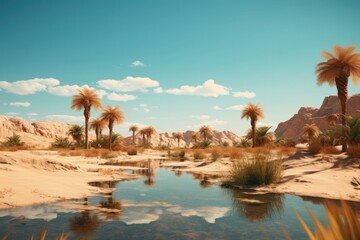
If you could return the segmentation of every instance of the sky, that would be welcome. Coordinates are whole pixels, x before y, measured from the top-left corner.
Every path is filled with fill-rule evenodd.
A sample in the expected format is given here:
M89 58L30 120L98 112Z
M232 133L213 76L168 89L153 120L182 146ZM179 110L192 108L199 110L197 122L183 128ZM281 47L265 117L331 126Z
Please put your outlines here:
M218 0L128 0L83 0L43 1L37 0L0 0L0 115L25 118L30 121L48 120L83 124L83 112L70 109L71 100L78 88L85 86L95 88L102 98L103 105L120 105L125 115L125 122L116 128L117 132L125 136L130 135L129 126L136 122L140 127L152 125L160 132L196 130L202 125L208 125L217 130L230 130L242 136L250 126L249 122L241 119L241 108L249 102L260 105L264 109L265 117L259 124L274 126L292 117L301 106L319 107L325 96L338 94L334 87L316 85L315 66L322 61L321 51L330 51L335 44L346 46L353 44L360 47L360 1L310 0L294 1L288 0L264 1ZM350 95L359 93L359 89L349 84ZM98 117L102 112L92 110L91 117Z

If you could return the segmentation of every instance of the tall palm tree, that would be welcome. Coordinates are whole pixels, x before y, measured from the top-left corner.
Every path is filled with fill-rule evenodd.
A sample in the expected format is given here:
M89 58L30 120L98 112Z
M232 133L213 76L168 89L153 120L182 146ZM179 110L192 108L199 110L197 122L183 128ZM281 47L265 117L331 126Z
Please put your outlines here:
M207 141L213 134L212 129L208 126L204 126L206 125L202 126L201 126L199 130L199 133L203 135L204 142L205 141Z
M178 133L174 133L174 135L173 135L176 140L177 138L178 145L178 149L180 146L180 140L182 140L184 138L182 133L180 132L176 132Z
M73 96L71 107L71 109L75 109L79 111L83 109L84 109L85 127L85 147L87 150L88 146L88 131L89 129L88 124L90 117L91 106L92 107L96 110L100 108L101 108L101 99L98 94L97 94L95 89L90 89L86 87L82 88L84 89L78 89L78 94Z
M331 86L336 85L338 93L338 97L340 101L341 105L341 121L344 128L343 133L345 136L346 118L346 104L348 97L348 78L351 76L353 84L355 85L359 82L360 76L360 53L354 53L356 47L352 45L344 48L337 45L333 47L334 54L327 52L322 52L322 57L326 59L327 61L319 63L316 67L317 81L318 86L324 84L322 83L327 83ZM342 143L342 151L345 152L347 148L347 144L345 140Z
M95 118L97 119L92 119L90 122L90 127L89 125L90 130L94 130L96 135L96 142L98 143L100 136L101 138L102 132L102 131L106 125L106 122L101 120L100 118Z
M326 119L330 126L335 126L339 119L339 115L338 113L334 113L329 115L326 117Z
M118 106L112 107L108 105L107 107L103 109L103 113L101 114L100 119L108 123L109 133L109 150L111 150L111 143L114 123L119 124L123 123L123 122L125 118L125 114L120 110L120 106Z
M256 147L256 125L257 121L264 118L264 114L263 110L259 105L255 105L251 103L248 103L242 111L242 115L241 118L244 119L242 118L250 119L251 122L252 136L253 147Z
M139 132L142 136L142 142L144 146L146 144L146 140L147 130L146 128L142 128Z
M308 143L312 141L317 138L320 134L320 131L318 127L314 124L307 124L303 127L303 131L302 136Z
M77 142L77 145L80 145L82 140L83 140L84 134L84 128L81 126L77 125L73 125L69 130L68 133L73 139L73 140Z
M135 146L135 134L139 129L137 125L131 125L129 129L130 132L131 130L132 134L133 143Z
M147 144L150 145L151 145L151 136L156 133L156 131L154 127L150 126L149 126L145 128L147 139Z

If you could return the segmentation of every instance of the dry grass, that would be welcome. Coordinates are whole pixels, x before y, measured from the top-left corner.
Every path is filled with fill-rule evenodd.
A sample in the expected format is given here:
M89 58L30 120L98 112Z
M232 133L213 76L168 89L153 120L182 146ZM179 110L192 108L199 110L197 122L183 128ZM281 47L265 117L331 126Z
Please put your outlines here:
M327 202L325 205L325 211L329 222L328 226L324 227L312 212L308 210L308 212L314 223L315 227L315 232L313 233L305 223L298 213L295 210L295 213L306 233L309 239L316 240L326 240L330 239L345 240L356 240L360 239L360 219L357 215L344 200L341 200L341 205L339 208L334 202Z
M309 151L314 154L316 154L320 153L320 152L322 148L322 145L318 142L317 141L309 143Z
M360 156L360 145L351 145L353 146L349 146L347 152L350 158L351 157L355 157L359 158Z
M137 155L138 153L138 149L136 147L132 147L127 149L127 154L131 156L133 155Z
M194 151L193 153L194 159L198 159L201 160L206 158L206 154L205 151L199 149L199 150Z
M112 175L113 171L112 169L103 169L100 171L100 175L102 175L107 176Z
M320 149L320 153L327 154L339 154L342 152L334 146L325 146L326 147L323 147Z
M0 151L7 151L14 152L20 150L28 150L31 148L28 146L25 145L21 146L2 146L0 147Z
M106 159L113 158L117 157L119 153L105 149L79 149L69 150L59 149L58 152L60 156L75 156L94 157L98 157Z
M46 226L44 226L41 230L37 239L41 240L45 240L46 238L47 231L46 230ZM63 233L56 239L60 240L66 240L70 237L71 233L71 232L66 233L68 234L63 234ZM8 240L12 233L12 229L11 231L6 234L6 235L1 238L3 240ZM34 238L34 234L32 234L31 238L28 239L32 240L36 239Z

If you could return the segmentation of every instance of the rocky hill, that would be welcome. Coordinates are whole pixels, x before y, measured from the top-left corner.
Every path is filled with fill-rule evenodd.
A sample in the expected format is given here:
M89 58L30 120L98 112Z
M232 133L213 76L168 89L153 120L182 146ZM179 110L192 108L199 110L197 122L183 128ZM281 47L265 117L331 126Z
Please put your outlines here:
M308 107L301 107L298 112L298 113L288 120L279 124L275 132L278 138L286 138L298 141L301 135L304 125L313 123L317 125L321 130L329 129L330 126L327 120L327 116L331 115L333 113L341 113L341 109L340 102L337 96L329 96L324 99L322 104L320 108ZM347 115L360 115L360 94L351 96L348 100L347 105Z

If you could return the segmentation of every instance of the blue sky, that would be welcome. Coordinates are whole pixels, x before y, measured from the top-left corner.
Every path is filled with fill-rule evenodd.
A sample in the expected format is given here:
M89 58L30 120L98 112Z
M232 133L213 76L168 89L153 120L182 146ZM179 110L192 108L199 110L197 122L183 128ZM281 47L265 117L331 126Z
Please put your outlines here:
M171 131L196 130L201 124L207 124L218 130L230 130L242 135L249 126L248 122L240 119L241 107L248 102L259 104L264 108L266 117L261 123L275 125L290 118L302 106L320 106L325 95L336 95L336 89L327 86L317 87L314 72L316 64L323 60L320 56L322 51L330 51L334 44L345 46L352 44L360 47L360 1L312 1L308 0L298 1L221 1L217 0L177 1L90 1L32 1L0 0L0 94L1 98L0 115L21 117L31 121L56 120L80 123L82 112L70 110L71 95L77 87L87 85L97 89L103 96L103 105L120 105L126 115L126 123L116 128L118 132L128 136L127 127L132 123L155 126L160 132ZM359 89L349 84L349 94L359 93ZM93 111L92 116L96 117L101 113Z

